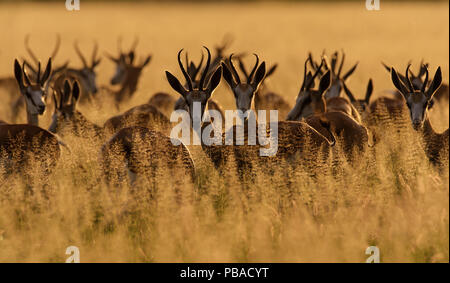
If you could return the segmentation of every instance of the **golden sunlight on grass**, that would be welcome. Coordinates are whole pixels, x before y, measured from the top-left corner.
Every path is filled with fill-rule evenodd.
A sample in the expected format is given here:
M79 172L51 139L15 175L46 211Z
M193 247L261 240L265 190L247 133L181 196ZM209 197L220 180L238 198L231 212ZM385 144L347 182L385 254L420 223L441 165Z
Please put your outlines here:
M188 147L198 168L195 184L185 185L176 193L173 177L167 175L156 182L131 189L125 184L117 188L107 186L103 181L98 158L101 144L71 136L64 139L72 152L63 149L61 159L46 186L25 186L19 176L0 177L0 262L65 262L65 249L72 245L80 248L81 262L365 262L367 246L379 246L382 262L449 262L449 186L448 163L441 171L429 164L416 135L409 127L399 135L395 130L382 128L386 138L357 162L349 164L340 155L338 164L315 174L277 168L273 175L258 174L254 181L242 183L229 169L227 177L218 173L200 150L194 146ZM322 51L346 50L346 67L359 61L359 67L348 83L356 95L363 97L369 77L374 80L374 99L393 87L390 77L380 62L395 66L403 72L409 59L417 67L422 58L429 62L432 74L441 65L445 84L449 81L449 24L448 3L419 4L384 4L380 12L367 12L362 2L349 4L206 4L83 4L80 12L68 13L62 4L0 4L0 26L7 27L0 30L0 77L12 76L14 58L27 57L23 42L26 34L31 34L30 43L42 61L46 61L53 47L57 33L61 34L62 42L57 65L69 60L72 65L81 65L72 45L77 38L88 59L95 40L99 43L102 60L98 69L98 85L108 85L115 66L104 56L106 52L116 54L118 36L123 36L126 49L137 35L140 40L137 50L139 58L151 53L154 57L143 74L135 97L118 111L107 96L101 108L82 106L78 109L90 120L101 125L110 117L146 101L157 91L167 92L178 98L166 80L164 70L180 75L176 59L177 50L184 48L193 59L199 60L202 45L213 47L228 33L235 37L229 52L255 52L270 65L278 62L279 68L267 84L270 89L282 95L293 106L301 84L304 62L309 50L319 57ZM431 112L431 122L439 133L448 128L449 106L436 104ZM213 96L226 109L235 109L234 97L223 80ZM0 119L8 120L11 114L9 97L0 106ZM46 130L51 121L52 105L38 123ZM27 114L23 111L19 116L25 124Z

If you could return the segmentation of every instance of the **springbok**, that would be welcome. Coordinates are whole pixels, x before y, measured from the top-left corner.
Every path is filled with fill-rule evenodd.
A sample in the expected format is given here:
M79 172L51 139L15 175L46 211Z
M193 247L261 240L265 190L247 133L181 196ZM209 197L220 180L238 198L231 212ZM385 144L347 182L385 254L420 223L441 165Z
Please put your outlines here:
M226 63L222 63L223 73L224 78L233 92L235 99L237 109L245 112L252 108L253 99L260 85L265 77L266 69L265 62L262 62L259 66L259 59L258 55L254 54L256 61L255 65L250 73L246 78L246 82L241 82L241 80L232 61L233 54L231 54L229 58L228 62L231 68L231 71L228 67Z
M364 99L356 99L356 97L355 96L347 86L346 83L343 83L344 91L351 102L361 116L361 120L365 122L367 124L369 116L369 111L370 99L373 92L373 83L372 79L369 79L365 94Z
M40 169L42 173L47 174L54 168L60 156L60 142L56 136L38 126L38 115L45 111L45 104L44 100L45 94L44 85L51 73L51 60L50 58L45 71L41 78L40 62L38 65L38 70L36 74L36 83L32 83L25 70L25 67L21 67L16 58L14 66L15 76L21 92L24 96L26 100L28 124L9 124L4 121L0 121L0 166L3 172L8 174L15 172L27 175L29 167Z
M234 146L233 149L235 158L238 164L239 174L242 179L243 171L251 170L255 161L267 168L268 162L272 162L276 163L284 160L291 161L294 159L305 165L319 164L328 158L331 148L335 143L334 135L330 132L325 135L320 133L305 123L294 121L280 121L277 123L278 139L278 150L276 154L273 158L261 157L257 154L258 147L249 145L243 146ZM256 54L256 63L246 82L241 81L233 64L231 55L228 61L230 68L224 63L222 65L224 72L224 77L234 95L237 109L245 112L251 109L252 101L255 93L258 89L259 84L264 80L266 74L265 65L265 61L258 66L259 60ZM245 125L234 125L229 131L233 131L234 140L237 132L243 127L244 139L244 145L248 140L248 127L246 123ZM328 129L329 122L321 120L324 128ZM313 159L313 156L321 156L325 158L324 160ZM298 162L290 162L294 166ZM255 133L260 133L257 129ZM300 160L297 159L300 155Z
M449 148L449 129L442 133L437 133L432 126L428 116L429 105L442 82L442 72L439 66L430 85L428 86L429 71L426 65L424 65L425 71L425 78L424 82L419 90L415 89L409 75L409 71L410 65L408 65L405 76L408 83L404 84L396 70L392 66L391 71L391 78L393 83L396 88L403 96L408 107L413 129L421 134L425 146L424 150L431 163L435 165L441 165L444 159L448 160Z
M120 85L120 89L112 92L117 109L122 102L130 100L136 91L143 69L149 64L152 58L152 55L148 55L142 62L135 64L136 53L135 50L137 46L138 40L136 39L133 45L128 53L124 53L121 48L119 43L119 55L116 57L109 55L106 56L116 64L116 69L115 73L111 79L111 85Z
M4 122L0 124L0 166L3 172L9 175L14 172L27 175L29 172L28 168L37 168L42 174L49 174L56 165L60 155L60 143L57 137L51 133L35 125L23 124L8 124Z
M307 117L314 114L315 109L318 109L324 105L322 101L324 99L326 104L327 110L330 112L334 111L339 112L343 112L351 117L359 123L361 123L361 118L356 108L346 99L342 97L336 96L328 98L324 95L323 99L321 97L317 91L312 90L315 85L315 78L322 73L321 69L323 65L327 63L325 57L322 61L321 65L314 68L317 68L313 76L309 71L307 74L307 68L308 62L311 62L311 57L308 57L304 65L304 79L297 98L296 104L292 110L288 113L287 120L297 120L303 117ZM325 112L322 108L320 112Z
M328 61L325 62L325 67L326 71L331 69L332 79L332 83L330 88L325 95L325 98L339 97L343 88L343 83L347 81L349 77L353 74L356 69L358 65L358 62L349 69L346 73L341 76L343 67L345 60L345 54L342 50L342 58L338 69L336 70L339 57L339 52L336 51L332 56L331 61L331 68L329 65ZM312 53L309 53L308 58L311 65L314 71L319 70L319 76L324 74L318 64L313 60ZM324 54L322 55L326 58Z
M26 102L27 120L28 124L38 126L38 116L43 114L45 112L46 108L45 98L47 94L44 87L51 74L52 68L52 61L50 57L44 72L41 77L41 66L39 62L38 67L37 75L35 81L37 82L32 82L29 77L25 69L25 64L21 67L17 59L15 60L14 67L14 71L15 77L19 87L21 93L24 97Z
M301 93L296 105L289 115L287 120L300 120L305 119L306 123L325 136L331 131L335 137L341 137L340 144L348 160L353 160L355 154L354 149L359 150L355 153L364 153L369 143L369 134L367 128L358 122L344 111L334 110L327 109L327 100L325 98L325 94L331 84L331 71L329 70L321 77L318 90L312 90L311 85L318 73L317 69L313 77L309 72L305 77L301 89ZM329 128L323 127L323 121L329 122ZM304 111L305 108L309 111Z
M98 45L96 42L93 50L91 62L89 64L88 62L80 50L77 41L74 41L74 47L76 52L82 62L83 67L78 69L72 68L67 68L65 72L64 72L68 77L72 77L79 82L81 90L82 95L80 97L79 102L83 104L92 101L95 97L98 91L96 80L96 74L95 69L100 63L102 59L98 58L97 59ZM54 88L62 88L62 85L58 85Z
M81 90L77 81L73 81L73 86L70 85L69 80L65 80L63 89L56 89L54 97L55 109L49 131L62 135L67 134L72 134L77 137L86 138L94 138L99 141L103 141L104 138L117 132L122 128L135 126L144 127L151 129L169 129L170 122L162 113L153 106L145 104L134 107L122 114L114 116L106 121L102 127L90 121L80 112L75 108L79 99Z
M186 51L186 67L187 65L186 72L191 80L190 82L193 88L198 88L200 83L201 77L197 78L197 75L206 71L206 76L204 80L208 81L208 78L211 74L211 68L212 64L209 62L209 67L201 72L202 65L204 57L203 54L197 66L193 61L189 61L188 55ZM208 107L208 110L215 110L220 112L221 117L225 117L223 110L219 103L213 99L210 98L207 103ZM182 110L189 111L188 106L184 98L180 97L174 104L174 110ZM189 83L187 79L184 85L185 89L189 87ZM210 56L209 49L208 52L208 56Z
M127 171L132 173L133 180L135 175L147 175L154 176L154 168L159 168L164 165L174 168L173 162L181 160L184 165L185 172L190 171L192 176L195 169L194 164L186 147L181 142L177 147L172 143L173 139L166 136L158 132L139 127L132 127L123 129L116 133L102 148L102 158L107 177L110 181L114 177L121 179L124 177L119 175L123 170L114 172L114 168L122 168L126 167ZM208 83L205 80L210 64L211 58L209 49L205 47L208 53L207 63L198 84L194 90L192 80L181 62L181 54L183 50L178 51L178 61L183 74L187 82L188 89L186 89L174 75L167 71L166 74L167 79L172 88L182 96L186 102L187 107L192 123L194 120L194 103L199 102L201 106L200 121L202 121L207 102L218 85L219 85L222 74L222 68L219 66ZM178 171L176 168L173 172L174 176L178 175ZM117 175L112 177L111 171ZM214 161L212 156L208 155Z
M81 90L78 81L74 80L72 86L70 85L69 80L65 80L63 88L54 90L53 98L55 106L51 124L49 128L50 132L63 136L67 134L72 134L77 137L90 138L95 138L99 140L103 140L103 129L97 125L91 122L80 112L76 109L77 103L81 95Z
M269 77L274 73L278 66L277 64L274 64L266 73L265 77L255 94L254 102L254 106L256 111L261 110L267 110L265 111L274 110L278 110L279 114L279 117L286 117L288 113L291 108L287 101L281 96L273 92L268 90L266 83ZM242 72L248 81L249 75L241 58L239 58L239 66Z
M147 128L139 127L130 127L122 129L111 137L101 148L101 163L108 183L112 184L126 179L127 173L132 186L141 178L146 178L152 182L157 179L162 170L167 170L172 179L179 177L184 186L185 182L185 175L190 178L192 184L195 179L195 165L189 151L185 145L181 143L177 146L172 143L172 139L161 133Z
M415 90L420 90L424 82L423 80L426 73L425 69L429 67L429 63L423 63L423 60L422 60L419 67L419 71L416 76L410 69L409 73L411 82ZM446 101L448 104L449 98L449 88L448 84L442 83L438 89L430 102L429 109L431 109L435 101L442 102ZM406 85L408 84L408 79L404 76L402 74L398 74L401 81ZM382 64L387 71L391 74L391 69L389 66L382 62ZM403 97L403 95L398 91L394 93L397 97Z

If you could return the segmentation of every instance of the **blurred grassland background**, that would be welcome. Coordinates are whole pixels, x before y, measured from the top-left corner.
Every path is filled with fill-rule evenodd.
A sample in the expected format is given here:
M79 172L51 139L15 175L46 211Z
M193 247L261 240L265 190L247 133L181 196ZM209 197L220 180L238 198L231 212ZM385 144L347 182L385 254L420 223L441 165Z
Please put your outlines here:
M439 171L428 164L411 132L399 138L394 135L378 148L372 159L363 159L355 166L343 165L335 175L325 173L314 179L301 172L279 172L273 176L260 176L251 187L241 188L236 179L220 176L197 150L191 149L199 168L198 187L185 187L186 198L181 207L173 202L170 187L171 176L163 180L157 204L147 200L144 191L139 198L125 190L112 192L100 181L97 158L99 145L68 138L66 142L72 145L72 155L65 154L51 182L52 196L48 199L39 195L24 198L20 178L0 185L0 261L41 261L64 262L66 246L75 245L81 248L81 261L157 262L192 261L260 262L277 261L363 262L367 257L364 252L368 245L379 245L383 262L449 262L449 217L448 170ZM347 84L357 96L362 97L369 79L373 77L376 97L383 95L382 91L393 88L389 75L379 63L383 61L403 71L411 59L415 72L421 58L430 63L432 74L441 65L445 83L449 82L449 2L381 1L381 11L366 11L365 1L339 2L302 1L226 3L177 3L168 5L159 3L118 3L81 0L81 12L67 12L63 0L52 3L34 3L15 1L0 4L0 77L12 76L14 58L27 57L23 39L30 33L30 45L41 60L46 61L53 48L57 33L63 41L55 64L69 60L74 67L82 65L72 46L76 39L88 59L96 40L103 58L98 68L98 85L108 85L115 67L104 55L106 51L115 55L117 38L123 35L123 48L130 46L137 35L140 40L137 50L139 58L151 53L154 58L144 71L136 95L121 110L146 102L154 92L164 91L177 96L166 81L164 70L181 76L176 58L177 51L184 48L194 60L199 61L202 44L213 48L228 33L236 39L227 52L255 52L270 65L278 62L279 68L266 84L270 89L282 95L293 105L302 81L303 67L308 51L319 57L324 48L329 52L343 49L347 54L344 70L357 61L359 66ZM107 104L102 108L80 107L80 111L90 120L99 124L119 112ZM448 105L435 105L430 120L439 132L448 128ZM234 96L223 81L213 96L226 109L235 109ZM9 102L0 103L0 118L10 115ZM48 127L52 111L51 106L39 123L44 128ZM287 175L291 184L283 183ZM253 63L249 56L245 62Z

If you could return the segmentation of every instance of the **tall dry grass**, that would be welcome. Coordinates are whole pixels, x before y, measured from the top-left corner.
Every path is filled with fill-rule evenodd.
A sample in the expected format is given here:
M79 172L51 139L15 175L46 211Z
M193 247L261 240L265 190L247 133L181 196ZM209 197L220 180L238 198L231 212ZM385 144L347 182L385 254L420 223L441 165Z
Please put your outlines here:
M222 175L215 170L199 148L189 147L198 168L195 184L184 184L180 199L174 190L172 175L159 179L157 183L132 189L125 184L120 187L109 187L103 181L98 158L100 144L90 140L82 140L69 136L64 137L72 152L65 151L55 171L48 182L37 180L33 186L26 185L18 175L0 179L0 262L64 262L66 247L74 245L80 248L81 262L365 262L365 248L373 244L380 248L382 262L449 262L449 187L448 164L441 170L432 167L426 160L416 133L407 127L400 135L388 128L382 128L386 138L354 164L349 164L339 155L337 165L312 175L305 171L277 168L273 175L258 174L254 180L241 184L231 169ZM230 50L256 52L269 63L278 62L280 67L269 83L270 88L283 95L293 104L301 82L302 64L309 49L319 55L324 47L329 51L342 48L346 49L348 62L360 61L360 65L349 83L356 93L361 93L370 77L374 78L376 95L381 95L381 90L393 88L388 75L381 67L380 60L403 67L410 58L417 63L424 57L434 69L438 64L443 67L444 81L448 82L448 3L430 4L384 4L381 12L367 12L362 4L264 4L194 5L84 5L80 13L67 13L62 5L9 4L0 6L0 24L9 28L0 30L0 75L11 76L13 58L24 56L23 37L29 32L37 54L46 60L57 32L61 33L63 41L58 63L70 58L74 64L79 64L71 45L76 37L86 49L91 49L93 39L98 40L103 51L115 52L116 37L122 33L130 43L136 34L140 36L139 53L154 53L154 59L144 73L137 95L124 108L144 102L156 91L172 92L164 77L164 70L177 71L176 52L184 46L194 58L199 58L200 45L214 46L229 31L237 38ZM103 108L85 107L79 108L91 121L101 124L116 112L106 97ZM440 131L448 127L448 105L436 105L430 114L432 123ZM222 84L213 96L227 109L234 109L233 97L226 85ZM113 71L113 65L104 58L99 69L99 84L106 84ZM0 104L0 118L10 115L9 103ZM48 128L52 107L40 122L42 127Z

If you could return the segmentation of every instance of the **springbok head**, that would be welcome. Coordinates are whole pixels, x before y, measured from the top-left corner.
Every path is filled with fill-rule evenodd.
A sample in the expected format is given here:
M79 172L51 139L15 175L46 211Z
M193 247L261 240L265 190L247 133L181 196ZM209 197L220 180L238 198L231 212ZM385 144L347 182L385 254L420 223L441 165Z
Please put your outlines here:
M299 93L297 97L296 105L294 107L289 113L286 120L300 120L301 118L305 118L312 115L326 112L326 103L325 94L331 85L331 73L329 69L320 79L319 88L316 90L314 89L315 85L315 80L319 73L323 65L325 60L323 59L321 64L318 67L313 76L310 71L307 74L307 64L312 59L308 58L305 62L304 67L304 77L302 85Z
M415 89L409 75L410 63L406 70L405 79L406 77L406 85L400 78L395 68L391 67L391 77L394 85L397 89L404 97L410 112L410 116L414 130L418 130L421 129L425 120L427 113L427 111L430 107L433 96L439 88L442 82L442 74L441 69L439 66L431 83L427 89L429 74L427 66L423 65L425 69L425 79L420 89L419 90Z
M246 76L246 81L241 81L241 80L232 61L233 54L231 54L227 63L230 65L231 71L225 62L222 62L223 71L223 75L227 83L233 92L235 99L237 109L244 112L250 109L254 96L265 77L266 69L265 62L262 62L259 66L259 58L255 53L254 55L256 58L256 62L252 70L248 76Z
M148 65L151 60L152 56L148 55L146 59L136 65L135 66L136 51L135 51L138 43L138 39L136 38L132 46L128 52L123 52L120 46L121 39L119 37L119 55L116 57L109 55L106 56L116 64L116 68L115 73L111 79L111 84L114 85L123 84L127 81L137 81L140 76L142 71L144 67Z
M41 65L38 61L38 69L36 73L36 77L34 81L30 79L25 68L26 68L24 63L21 67L17 59L15 60L14 69L15 77L18 83L21 94L25 97L27 108L27 112L32 115L42 115L45 111L46 107L45 98L47 94L44 87L51 74L52 68L52 61L50 57L47 64L47 65L43 74L41 76Z
M74 46L75 50L79 57L82 62L83 66L82 68L78 70L80 82L83 86L84 91L93 94L97 94L98 90L96 82L96 74L95 69L99 64L101 62L101 58L97 58L98 49L98 45L99 44L95 43L90 64L89 64L79 48L77 41L75 41Z
M188 88L187 90L174 75L167 71L166 74L167 79L172 88L182 96L188 106L190 118L194 122L194 116L199 115L199 117L195 117L197 119L203 120L203 116L208 102L214 90L216 89L220 82L222 74L222 67L220 66L216 69L208 82L205 81L211 61L211 55L208 48L204 47L207 52L207 61L200 80L197 86L194 87L192 78L189 75L185 69L181 60L182 48L178 53L178 62L181 70L187 82ZM201 113L194 113L194 103L200 103L201 109Z
M74 121L74 117L76 113L76 104L80 96L81 91L78 82L74 80L73 86L71 86L68 80L65 80L63 89L58 89L53 92L53 97L55 108L52 118L52 122L48 130L54 133L58 133L62 131L62 128L68 125Z
M352 104L354 105L360 114L365 112L370 102L370 99L373 92L373 83L372 79L370 79L367 86L366 93L364 99L356 99L352 92L350 90L345 83L343 84L344 90Z
M339 54L340 53L336 52L331 56L331 63L329 64L327 60L325 63L325 71L331 70L332 81L329 89L325 95L326 98L339 97L342 89L343 89L343 85L354 72L358 66L358 62L352 67L344 74L342 74L344 64L345 60L345 54L346 53L342 52L342 58L338 68ZM311 52L309 55L309 60L314 70L319 70L319 74L321 75L325 74L318 68L318 64L313 60Z

